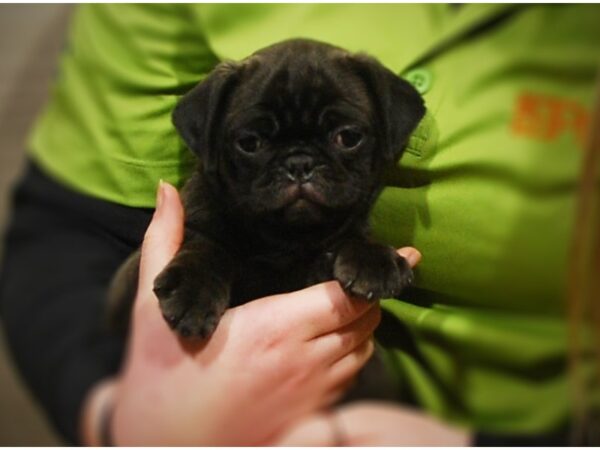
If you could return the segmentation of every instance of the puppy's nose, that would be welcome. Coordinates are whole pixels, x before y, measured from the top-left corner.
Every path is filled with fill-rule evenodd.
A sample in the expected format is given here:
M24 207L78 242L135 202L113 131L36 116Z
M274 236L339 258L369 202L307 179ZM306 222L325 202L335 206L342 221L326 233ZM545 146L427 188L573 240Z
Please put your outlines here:
M314 159L312 156L303 154L289 156L283 165L287 171L288 178L293 181L306 182L312 178L315 165Z

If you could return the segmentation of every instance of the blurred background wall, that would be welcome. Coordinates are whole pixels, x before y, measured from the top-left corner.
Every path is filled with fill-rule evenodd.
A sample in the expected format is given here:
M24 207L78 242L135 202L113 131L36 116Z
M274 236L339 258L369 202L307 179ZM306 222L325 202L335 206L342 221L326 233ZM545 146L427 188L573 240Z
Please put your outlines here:
M5 229L10 201L10 188L20 173L25 153L25 141L29 127L43 104L56 69L57 59L64 42L66 28L71 7L67 5L4 5L0 6L0 233ZM53 432L14 369L0 327L0 446L43 446L62 445L61 441ZM0 239L0 253L3 243Z

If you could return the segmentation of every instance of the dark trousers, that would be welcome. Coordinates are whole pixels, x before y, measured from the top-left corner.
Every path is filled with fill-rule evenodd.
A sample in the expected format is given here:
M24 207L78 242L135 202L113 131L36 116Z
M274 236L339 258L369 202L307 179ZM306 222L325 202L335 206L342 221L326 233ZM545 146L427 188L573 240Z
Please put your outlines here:
M13 193L11 217L4 240L4 252L0 275L0 312L10 350L19 371L57 429L70 442L77 443L80 411L85 395L95 383L118 370L124 345L121 339L107 331L105 324L105 292L111 276L127 255L139 246L153 210L126 207L79 194L59 184L30 163Z

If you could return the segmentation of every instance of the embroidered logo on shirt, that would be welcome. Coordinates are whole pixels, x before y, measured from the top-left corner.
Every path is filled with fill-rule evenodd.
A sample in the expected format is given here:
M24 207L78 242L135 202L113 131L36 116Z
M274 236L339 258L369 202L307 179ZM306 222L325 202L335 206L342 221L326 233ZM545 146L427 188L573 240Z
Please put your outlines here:
M580 146L584 145L590 121L590 113L585 107L574 101L558 97L534 93L522 93L517 97L515 113L513 117L512 129L515 134L524 136L543 141L552 141L568 134L572 135Z

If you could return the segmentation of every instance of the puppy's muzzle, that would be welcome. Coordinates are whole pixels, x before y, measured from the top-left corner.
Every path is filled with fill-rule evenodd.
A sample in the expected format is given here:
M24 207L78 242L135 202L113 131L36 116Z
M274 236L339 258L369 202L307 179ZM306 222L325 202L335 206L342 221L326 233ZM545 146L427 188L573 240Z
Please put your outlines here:
M290 181L301 183L306 183L313 177L314 171L316 165L313 157L306 154L298 154L287 157L283 167L287 170L286 175Z

